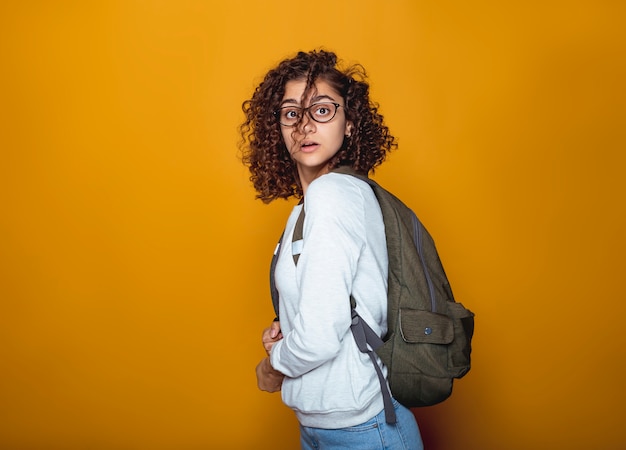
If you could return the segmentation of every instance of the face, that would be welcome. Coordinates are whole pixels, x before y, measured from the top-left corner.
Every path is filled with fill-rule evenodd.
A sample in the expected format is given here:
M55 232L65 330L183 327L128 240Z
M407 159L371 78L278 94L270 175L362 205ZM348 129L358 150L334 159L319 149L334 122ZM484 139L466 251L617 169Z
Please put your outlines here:
M280 107L287 107L291 106L305 108L312 106L309 111L323 120L327 110L323 108L316 108L315 104L324 103L335 103L340 105L337 109L334 117L328 122L320 123L312 119L309 114L303 113L302 121L296 126L287 126L281 125L282 136L286 146L296 164L301 181L310 180L326 172L329 160L339 151L343 143L345 135L350 134L351 124L346 120L344 108L344 100L339 93L326 82L322 80L317 81L308 98L301 102L306 85L306 80L292 80L286 83L284 96Z

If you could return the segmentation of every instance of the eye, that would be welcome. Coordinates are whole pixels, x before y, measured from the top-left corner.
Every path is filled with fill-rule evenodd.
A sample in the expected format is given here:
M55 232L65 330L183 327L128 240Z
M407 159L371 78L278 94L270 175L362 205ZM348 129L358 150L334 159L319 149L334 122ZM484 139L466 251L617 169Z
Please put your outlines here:
M297 120L300 114L300 112L298 108L292 107L281 108L281 118L288 121L293 121Z
M332 104L328 104L324 103L325 104L317 104L313 109L313 113L316 117L323 118L332 115Z

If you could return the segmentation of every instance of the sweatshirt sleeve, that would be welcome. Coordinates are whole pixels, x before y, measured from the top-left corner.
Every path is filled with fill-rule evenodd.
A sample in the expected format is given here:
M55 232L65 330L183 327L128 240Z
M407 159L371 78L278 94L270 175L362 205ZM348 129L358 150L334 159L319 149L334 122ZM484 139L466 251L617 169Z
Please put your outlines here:
M351 336L349 330L351 322L350 295L360 253L365 244L364 201L361 191L354 181L345 176L336 175L332 176L326 175L317 179L309 186L304 204L306 214L303 231L303 245L296 271L296 280L299 292L299 307L290 332L273 347L271 354L271 366L290 377L298 377L333 359L339 352L343 339Z

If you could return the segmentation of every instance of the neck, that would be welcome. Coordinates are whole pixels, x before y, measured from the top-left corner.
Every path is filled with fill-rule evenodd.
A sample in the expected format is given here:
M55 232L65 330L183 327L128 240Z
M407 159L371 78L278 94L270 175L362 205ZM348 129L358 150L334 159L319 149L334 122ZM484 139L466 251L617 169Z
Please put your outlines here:
M314 180L323 175L329 173L329 169L327 164L320 167L310 168L306 167L298 166L298 174L303 193L304 196L308 187Z

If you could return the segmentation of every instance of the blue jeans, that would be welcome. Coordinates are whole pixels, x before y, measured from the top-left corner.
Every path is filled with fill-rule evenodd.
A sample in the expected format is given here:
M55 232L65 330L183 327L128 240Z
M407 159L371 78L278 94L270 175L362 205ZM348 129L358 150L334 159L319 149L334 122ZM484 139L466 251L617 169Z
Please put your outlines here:
M423 450L423 445L419 429L414 416L410 410L393 399L393 403L397 418L397 424L390 425L385 422L384 410L373 418L359 425L338 429L323 429L300 426L301 449L307 450Z

